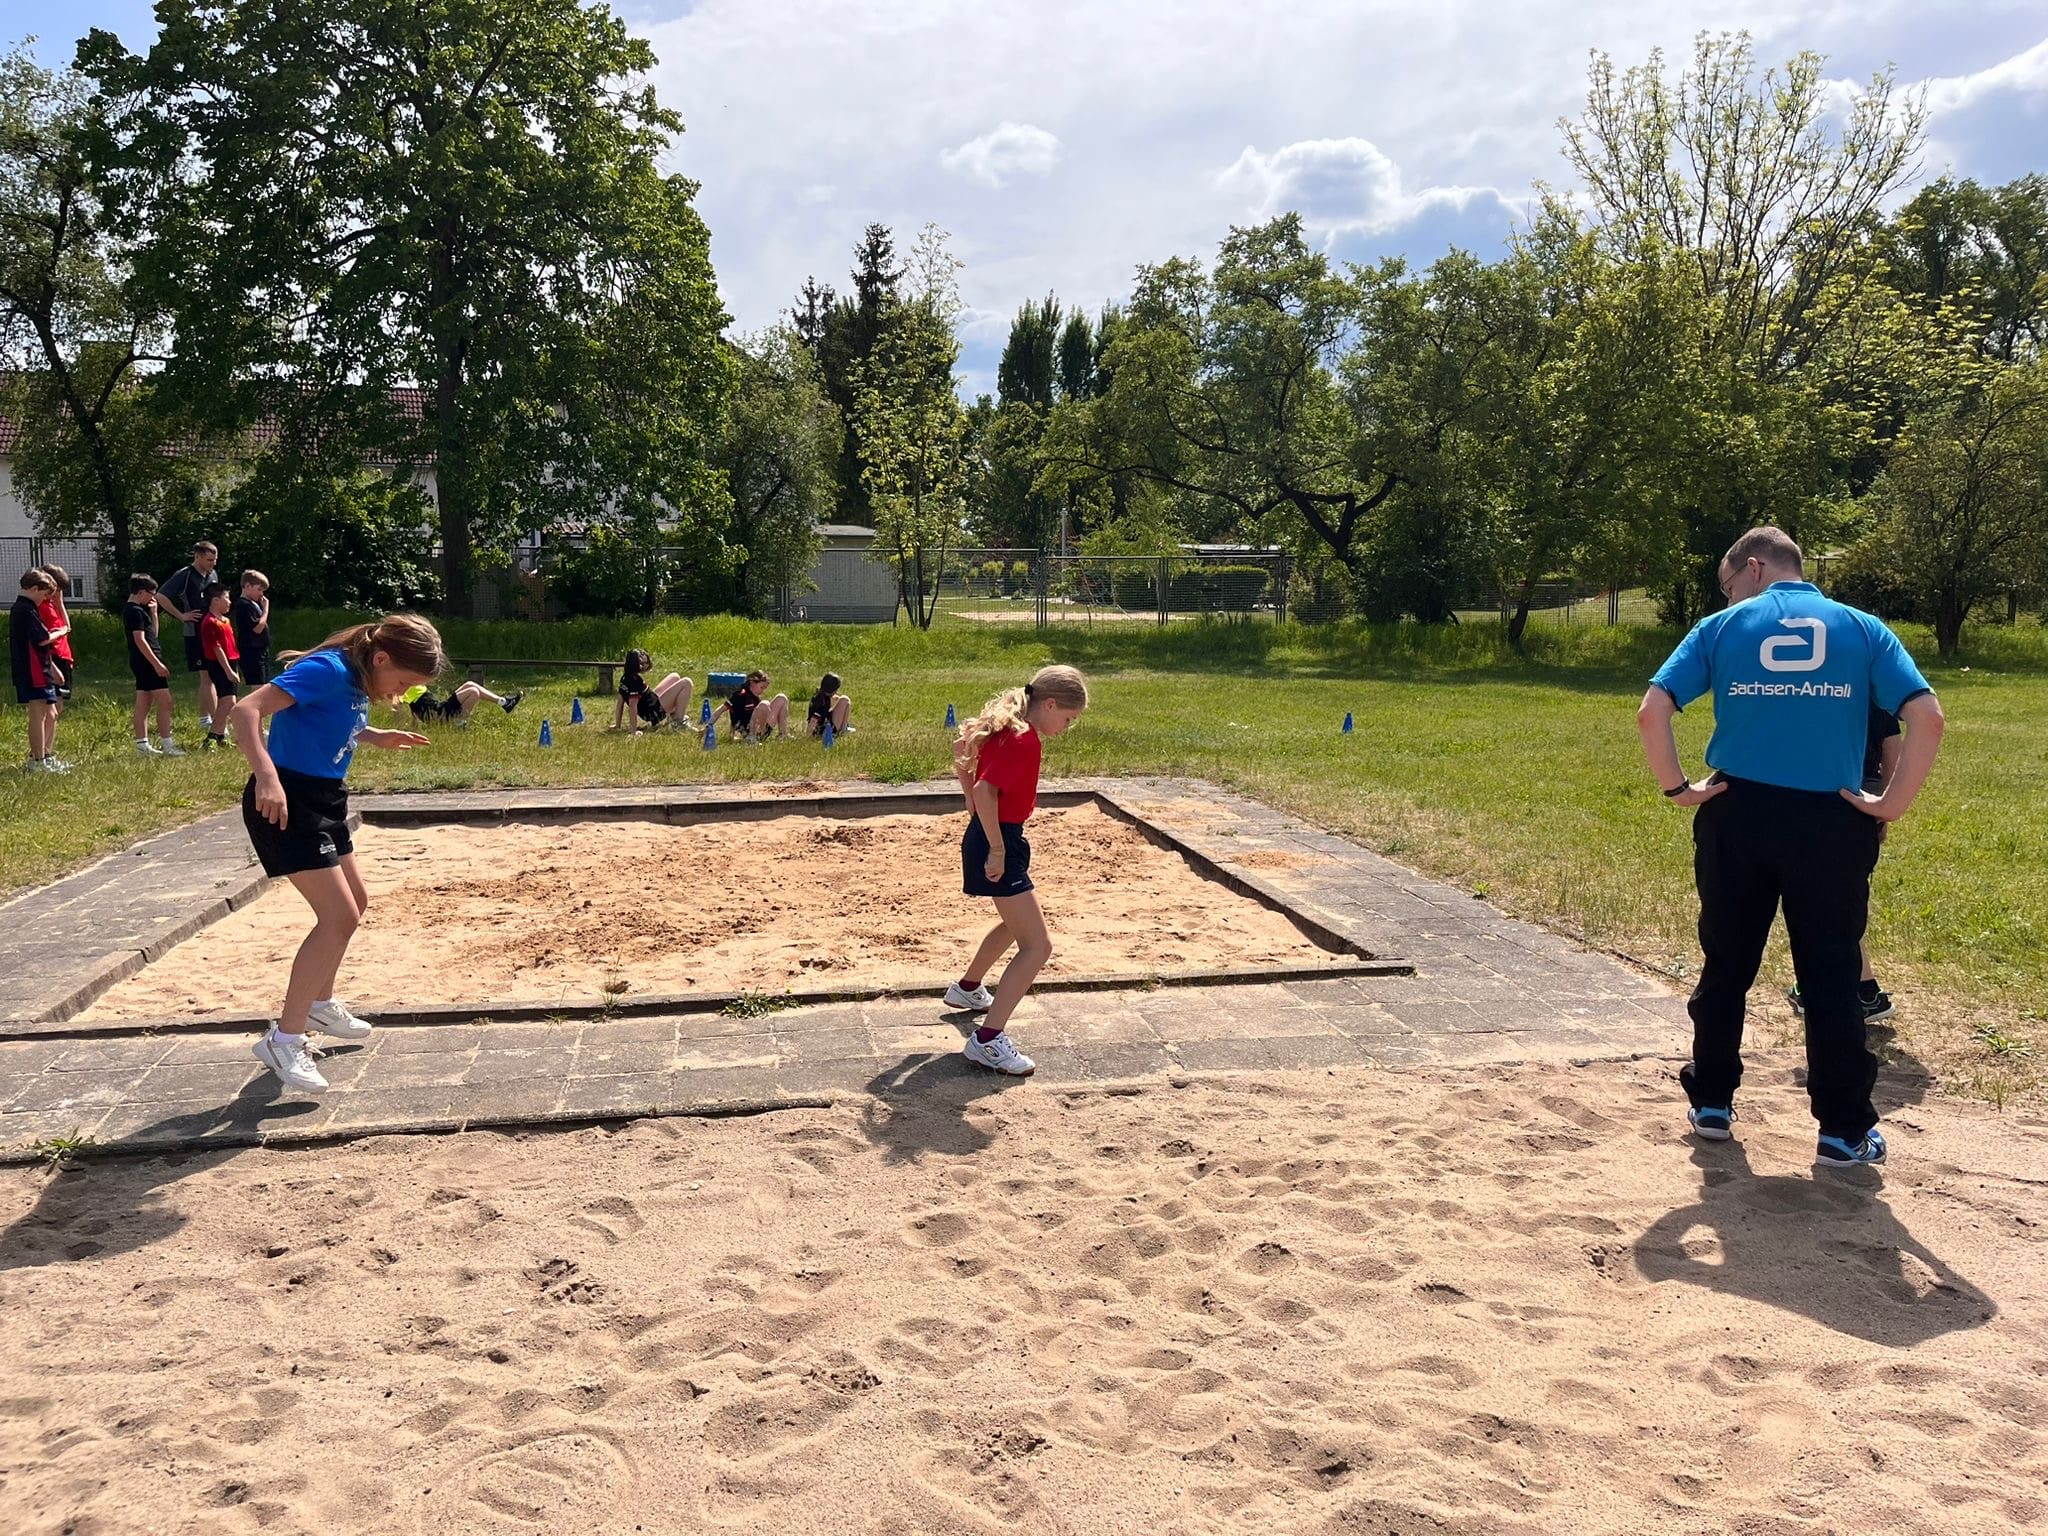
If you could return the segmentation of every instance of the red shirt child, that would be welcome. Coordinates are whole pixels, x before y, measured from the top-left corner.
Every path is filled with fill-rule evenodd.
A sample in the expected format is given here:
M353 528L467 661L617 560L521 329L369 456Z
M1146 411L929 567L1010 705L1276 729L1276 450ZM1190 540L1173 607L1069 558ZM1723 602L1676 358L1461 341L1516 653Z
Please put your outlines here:
M70 671L74 659L69 637L68 615L58 600L54 597L38 603L38 614L44 625L54 636L52 647L54 654L63 665L66 672Z
M200 620L201 655L224 666L240 660L231 622L228 618L209 613Z
M1033 813L1042 760L1042 740L1037 731L1025 724L1012 731L992 733L980 742L974 782L991 782L998 791L998 822L1006 824L1023 824Z

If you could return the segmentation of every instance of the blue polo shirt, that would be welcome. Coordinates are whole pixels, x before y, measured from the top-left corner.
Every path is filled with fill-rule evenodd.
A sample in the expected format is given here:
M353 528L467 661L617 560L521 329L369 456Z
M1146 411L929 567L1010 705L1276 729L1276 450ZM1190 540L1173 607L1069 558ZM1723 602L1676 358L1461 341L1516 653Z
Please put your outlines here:
M1829 792L1861 786L1871 706L1895 715L1908 699L1932 690L1897 638L1879 618L1826 598L1808 581L1780 581L1747 600L1709 616L1697 623L1650 681L1667 692L1680 708L1711 691L1716 724L1705 755L1709 766L1734 777L1795 789Z
M344 656L336 650L316 650L294 662L271 683L292 696L294 704L271 717L268 751L273 763L279 768L329 780L346 778L357 736L368 724L368 697L360 688Z

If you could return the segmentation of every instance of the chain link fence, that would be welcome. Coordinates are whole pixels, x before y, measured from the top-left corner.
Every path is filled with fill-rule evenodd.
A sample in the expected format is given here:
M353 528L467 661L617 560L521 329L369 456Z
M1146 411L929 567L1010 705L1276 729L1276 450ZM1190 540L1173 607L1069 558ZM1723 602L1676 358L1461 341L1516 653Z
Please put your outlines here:
M96 537L73 538L0 536L0 569L8 578L8 590L11 594L14 582L28 569L56 563L72 580L67 602L84 606L101 603L107 577L102 570L102 540Z

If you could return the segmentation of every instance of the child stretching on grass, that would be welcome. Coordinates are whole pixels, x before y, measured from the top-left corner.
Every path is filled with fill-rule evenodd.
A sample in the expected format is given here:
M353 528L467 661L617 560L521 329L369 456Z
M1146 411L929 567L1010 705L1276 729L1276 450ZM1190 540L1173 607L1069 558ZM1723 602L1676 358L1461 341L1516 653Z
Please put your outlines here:
M851 697L841 692L842 681L836 673L825 673L807 711L807 735L822 736L828 723L836 736L845 736L853 729L850 724Z
M765 740L772 730L784 738L789 737L789 701L785 694L777 693L771 698L763 696L771 678L764 670L755 669L748 672L744 684L713 709L713 723L721 713L728 715L732 723L732 735L735 740L743 738L751 744Z
M670 672L657 685L649 686L645 676L652 666L652 658L645 649L633 648L624 657L613 729L620 729L630 715L635 723L631 727L637 735L640 722L654 729L669 721L686 727L694 692L693 679Z
M407 689L397 701L409 710L415 722L425 724L453 721L458 727L467 727L480 701L495 702L507 715L515 710L523 697L521 689L502 696L473 681L463 681L444 699L438 699L423 684Z
M345 779L357 741L393 749L426 746L426 737L404 731L368 728L370 698L389 699L436 676L448 664L435 627L416 615L396 614L332 634L319 648L297 657L275 680L253 691L233 710L234 737L253 770L243 793L243 819L266 875L288 878L313 909L316 923L295 956L277 1024L253 1047L254 1054L288 1088L317 1094L329 1086L314 1064L305 1038L310 1028L342 1040L361 1040L372 1030L333 995L339 967L367 906L367 894L352 850ZM272 716L268 744L261 727Z
M1036 1064L1018 1051L1003 1031L1007 1021L1052 953L1051 941L1029 877L1030 847L1022 828L1034 809L1044 737L1063 734L1089 703L1085 681L1075 668L1054 664L1040 669L1024 687L1007 691L986 703L980 716L964 725L955 748L955 771L972 812L962 843L963 894L993 898L998 918L960 979L946 990L947 1006L984 1013L963 1051L969 1061L1012 1075L1030 1075ZM1018 949L991 996L981 979L1014 943Z

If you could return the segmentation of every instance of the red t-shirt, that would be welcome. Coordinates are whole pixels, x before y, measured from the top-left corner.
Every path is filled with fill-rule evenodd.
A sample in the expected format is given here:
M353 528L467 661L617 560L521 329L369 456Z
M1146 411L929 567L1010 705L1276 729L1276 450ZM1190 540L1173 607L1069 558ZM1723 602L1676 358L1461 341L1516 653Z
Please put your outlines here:
M38 603L38 614L46 628L54 631L60 627L68 627L68 620L56 601L52 599ZM56 637L53 643L54 654L61 660L68 663L74 660L68 633Z
M240 659L230 620L209 613L200 622L202 655L207 659L226 664Z
M1036 730L1025 725L1013 731L991 734L980 743L975 775L976 781L994 784L998 791L998 820L1002 823L1022 824L1033 813L1042 757L1042 741Z

